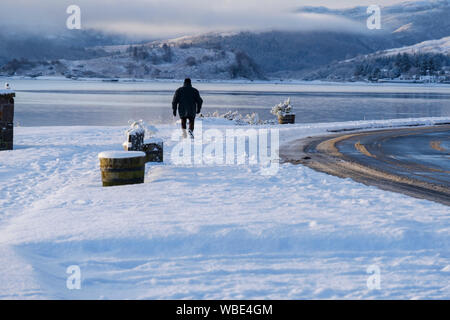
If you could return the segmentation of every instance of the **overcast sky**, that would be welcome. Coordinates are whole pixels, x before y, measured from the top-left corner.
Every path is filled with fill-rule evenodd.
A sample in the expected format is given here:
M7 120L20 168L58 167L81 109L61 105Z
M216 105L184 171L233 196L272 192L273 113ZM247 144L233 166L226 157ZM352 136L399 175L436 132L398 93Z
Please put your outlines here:
M358 28L354 24L343 19L313 15L303 15L293 14L293 10L298 7L310 5L334 8L342 7L367 6L371 4L386 5L402 2L404 0L363 0L359 1L341 0L334 1L322 0L146 0L1 0L0 7L0 23L12 26L16 29L23 27L37 31L48 32L52 29L64 28L67 17L66 8L72 4L78 5L81 9L82 28L93 28L144 37L169 37L217 31L255 30L278 29L298 30L313 29L353 29Z

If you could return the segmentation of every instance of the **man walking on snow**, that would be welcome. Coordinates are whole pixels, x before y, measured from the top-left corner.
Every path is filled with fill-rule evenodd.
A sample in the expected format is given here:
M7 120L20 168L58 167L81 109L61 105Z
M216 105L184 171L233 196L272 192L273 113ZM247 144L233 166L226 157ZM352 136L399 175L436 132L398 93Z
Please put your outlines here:
M181 120L181 124L183 132L183 137L187 137L186 128L187 120L189 120L189 133L191 138L194 138L193 133L194 129L194 125L196 114L199 114L201 110L203 102L198 90L192 87L191 79L185 78L183 87L177 89L174 95L172 104L173 114L175 118L177 110Z

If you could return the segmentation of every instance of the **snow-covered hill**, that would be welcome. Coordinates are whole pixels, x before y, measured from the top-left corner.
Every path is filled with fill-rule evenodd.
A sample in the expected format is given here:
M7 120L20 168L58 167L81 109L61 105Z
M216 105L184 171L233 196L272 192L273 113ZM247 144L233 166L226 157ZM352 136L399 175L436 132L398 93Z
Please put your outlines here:
M446 37L436 40L432 40L426 41L410 46L403 47L386 50L380 54L389 55L393 55L407 53L407 54L428 53L434 53L443 54L447 55L450 54L450 36ZM379 54L381 53L376 53Z
M9 63L0 68L0 74L10 75L39 76L64 76L70 78L122 78L153 79L157 78L170 79L181 79L187 77L199 79L237 79L241 78L252 79L262 78L255 64L245 53L226 50L186 46L169 46L165 43L156 42L144 45L135 45L104 47L100 48L109 54L105 56L84 60L62 60L25 63Z
M84 44L76 51L71 50L64 51L67 46L50 46L60 43L36 41L27 37L20 41L20 50L4 50L7 46L0 47L0 75L51 76L119 78L182 78L186 76L202 79L254 79L267 77L278 78L301 78L305 75L336 62L381 52L413 52L417 51L447 54L450 31L450 0L432 0L430 1L410 1L390 6L382 7L382 30L373 30L366 32L335 29L331 30L243 32L223 33L216 32L151 42L137 45L117 45L125 42L103 36L95 37L89 33L80 35L81 42L71 38L69 42ZM323 7L302 7L299 12L339 16L349 19L364 26L368 16L366 6L359 6L348 9L331 9ZM166 52L161 51L165 44L172 49L170 60ZM10 35L3 42L10 38L19 39ZM0 40L5 37L6 32L0 36ZM20 60L22 56L30 61ZM22 50L24 44L28 50ZM35 50L43 47L47 50Z
M450 35L450 0L430 0L428 1L407 1L394 5L381 7L381 26L384 31L389 31L395 40L409 45L423 41L433 39L438 39ZM304 12L342 16L357 21L364 22L367 18L367 6L359 6L347 9L331 9L324 7L313 7L309 6L298 9L300 12Z

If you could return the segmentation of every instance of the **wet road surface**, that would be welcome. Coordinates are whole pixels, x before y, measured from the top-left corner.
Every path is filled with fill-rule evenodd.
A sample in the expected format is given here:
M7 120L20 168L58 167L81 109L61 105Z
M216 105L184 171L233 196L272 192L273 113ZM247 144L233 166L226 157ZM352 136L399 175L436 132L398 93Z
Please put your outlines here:
M385 190L403 193L418 198L431 200L450 206L450 124L427 127L414 127L339 134L308 138L298 140L279 151L282 161L297 164L302 164L319 171L345 178L351 178L356 181L369 185L373 185Z
M394 174L408 177L427 182L441 185L450 188L450 126L443 127L414 129L375 133L364 135L357 135L341 141L336 144L337 149L345 156L362 164Z

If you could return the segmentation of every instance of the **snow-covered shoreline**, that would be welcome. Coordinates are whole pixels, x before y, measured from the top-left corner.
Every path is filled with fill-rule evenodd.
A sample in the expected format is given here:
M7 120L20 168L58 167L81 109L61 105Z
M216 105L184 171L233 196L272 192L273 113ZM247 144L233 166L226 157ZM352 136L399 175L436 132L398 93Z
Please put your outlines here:
M314 80L309 81L305 80L287 79L277 79L262 80L234 79L227 80L223 79L218 80L208 79L191 79L197 83L226 84L246 84L295 85L315 85L332 86L373 87L395 87L436 88L450 88L450 84L440 83L381 83L357 81L336 81ZM94 82L110 82L113 80L122 83L178 83L183 82L184 79L165 79L161 78L149 79L127 78L97 78L93 77L87 78L79 77L81 78L74 79L58 76L41 76L37 77L21 76L0 76L0 81L17 80L29 80L42 81L53 80L61 81Z
M165 163L147 164L146 184L102 189L97 154L106 150L120 150L125 127L16 127L15 132L15 151L0 152L0 269L0 298L118 299L237 299L360 298L364 299L421 298L449 299L450 287L447 280L450 267L450 224L447 206L381 190L313 171L305 167L283 164L276 176L262 176L258 165L212 165L178 166L172 163L170 153L175 144L170 138L177 125L158 125L158 136L164 140ZM330 130L345 128L396 126L450 122L450 117L337 123L261 126L257 128L279 128L281 144L307 136L325 134ZM82 274L82 290L68 290L66 268L78 264ZM381 290L369 290L366 285L367 267L377 265L381 270ZM232 129L237 127L230 120L205 119L203 129Z

